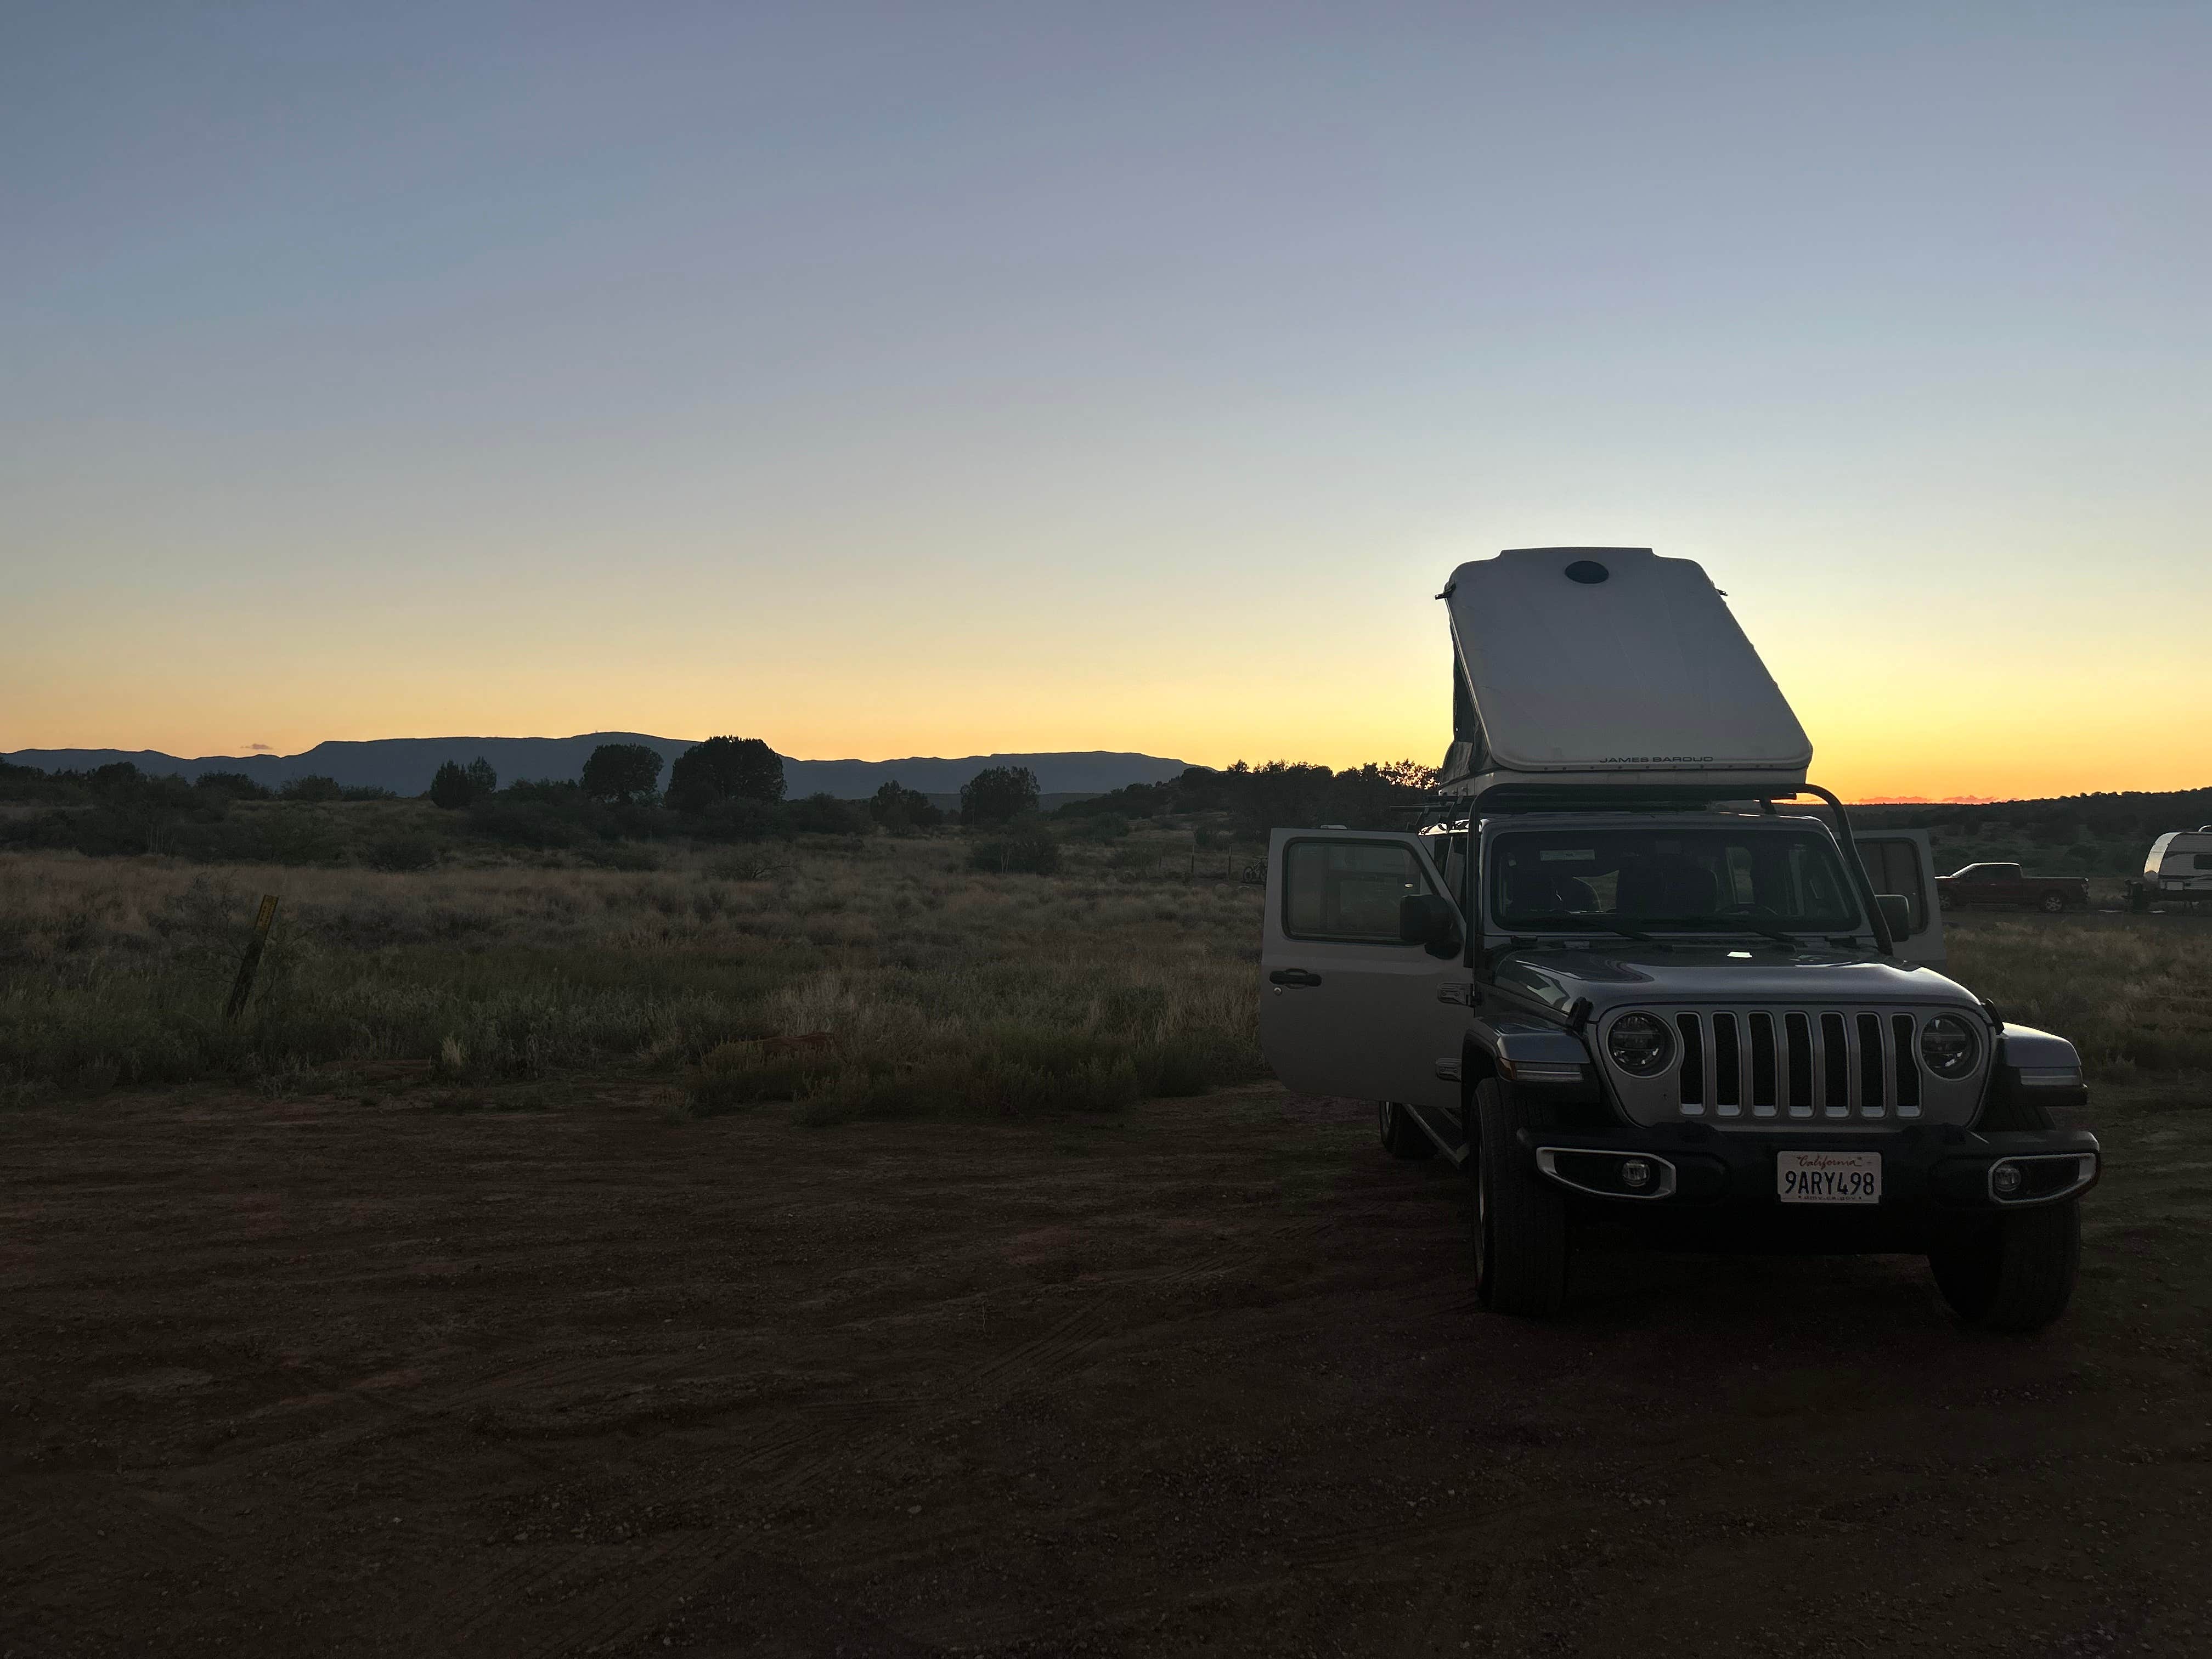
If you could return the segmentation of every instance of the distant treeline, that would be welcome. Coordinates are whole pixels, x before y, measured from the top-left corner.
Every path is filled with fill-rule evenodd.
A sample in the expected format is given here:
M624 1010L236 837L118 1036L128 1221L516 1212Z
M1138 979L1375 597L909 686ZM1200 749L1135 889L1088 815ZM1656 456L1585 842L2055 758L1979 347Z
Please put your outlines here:
M465 843L556 854L619 866L651 857L641 843L756 842L804 836L915 835L957 824L975 833L975 860L994 869L1046 871L1056 866L1060 842L1115 840L1139 825L1190 831L1200 848L1259 839L1276 827L1401 828L1430 796L1435 773L1409 760L1344 769L1281 762L1188 769L1166 782L1131 786L1039 814L1039 781L1025 766L986 768L967 781L956 814L894 780L862 801L818 794L787 799L782 759L762 739L721 736L693 746L665 767L660 753L642 744L602 744L590 756L578 781L501 780L483 757L455 755L440 768L427 795L404 803L383 788L342 787L328 777L299 777L274 791L239 773L148 776L130 762L56 773L0 762L0 848L68 848L94 855L161 853L210 862L330 863L352 860L392 869L423 868ZM1856 807L1853 821L1866 827L1929 829L1942 869L1984 859L2017 860L2045 873L2130 874L2157 834L2212 822L2212 788L2181 792L2096 793L2051 799L1972 805L1912 804ZM356 813L325 808L377 801Z
M329 778L302 776L274 792L242 774L210 773L190 783L176 775L149 776L130 763L115 763L88 771L55 771L0 763L0 848L70 848L94 855L163 852L209 860L291 862L319 861L299 854L300 815L269 813L246 830L231 811L240 803L272 801L293 803L357 802L393 799L390 791L370 787L343 787Z
M503 786L485 759L453 757L440 768L424 799L441 810L430 822L403 815L381 830L343 824L325 814L255 809L262 803L311 805L398 799L389 790L340 787L329 778L300 777L273 791L239 773L149 776L128 762L88 770L52 772L0 762L0 848L72 849L93 855L160 853L207 861L335 862L351 853L381 868L421 868L437 861L441 841L469 840L538 851L573 850L589 859L621 864L620 844L672 840L737 842L811 835L915 834L939 827L948 816L924 794L891 780L865 801L821 794L787 800L782 760L762 740L725 736L693 746L674 762L665 792L659 787L662 757L645 744L601 744L588 759L580 781L520 780ZM1036 818L1040 789L1029 768L1003 767L981 770L961 790L962 825L987 830Z
M1264 836L1270 829L1328 824L1353 829L1385 829L1401 826L1409 812L1419 808L1435 786L1436 771L1407 759L1333 771L1327 766L1278 762L1253 766L1241 761L1224 769L1194 767L1164 783L1134 785L1059 808L1054 817L1080 819L1111 816L1136 820L1169 815L1226 814L1231 827L1242 836Z
M1929 830L1939 873L1978 860L2020 861L2035 873L2122 876L2140 871L2150 843L2160 834L2212 823L2212 787L2178 792L2110 792L2042 799L1973 804L1902 804L1853 807L1853 823L1869 828Z
M1881 828L1938 828L1971 835L1991 830L2024 833L2038 840L2054 841L2082 831L2099 837L2123 836L2148 842L2161 833L2212 822L2212 787L2185 791L2102 793L2040 799L1970 804L1898 804L1852 808L1852 821Z

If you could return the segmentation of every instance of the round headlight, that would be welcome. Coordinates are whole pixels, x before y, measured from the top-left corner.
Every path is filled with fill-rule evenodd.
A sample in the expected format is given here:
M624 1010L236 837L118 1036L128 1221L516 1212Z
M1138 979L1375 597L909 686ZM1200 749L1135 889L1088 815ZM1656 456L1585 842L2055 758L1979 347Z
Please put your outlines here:
M1944 1078L1957 1078L1971 1070L1978 1055L1978 1042L1972 1025L1956 1016L1941 1015L1924 1022L1920 1035L1920 1055L1931 1071Z
M1650 1076L1662 1070L1672 1058L1674 1044L1668 1027L1660 1019L1649 1014L1630 1013L1614 1021L1607 1036L1607 1051L1615 1065L1635 1076Z

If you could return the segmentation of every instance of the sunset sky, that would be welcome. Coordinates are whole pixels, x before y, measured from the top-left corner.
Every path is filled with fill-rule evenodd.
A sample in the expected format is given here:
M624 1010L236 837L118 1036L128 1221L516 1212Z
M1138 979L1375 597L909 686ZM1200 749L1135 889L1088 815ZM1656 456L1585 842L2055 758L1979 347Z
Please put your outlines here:
M1438 758L1449 735L1442 580L1458 562L1519 544L1645 544L1711 570L1814 738L1815 778L1849 795L2010 796L2212 785L2211 10L2201 5L896 6L100 5L11 7L0 31L0 749L109 745L198 755L404 734L741 732L801 758L1109 747L1194 760Z

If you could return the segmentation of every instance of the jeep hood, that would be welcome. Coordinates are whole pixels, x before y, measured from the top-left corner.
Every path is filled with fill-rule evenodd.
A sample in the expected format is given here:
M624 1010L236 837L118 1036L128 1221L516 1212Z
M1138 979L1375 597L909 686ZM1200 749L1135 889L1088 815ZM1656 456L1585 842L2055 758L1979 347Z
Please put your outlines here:
M1492 973L1498 986L1566 1012L1585 998L1595 1012L1624 1003L1702 1002L1829 1006L1873 1002L1953 1005L1978 1009L1978 999L1945 975L1866 951L1829 949L1790 950L1763 941L1673 946L1548 945L1511 951L1497 959Z

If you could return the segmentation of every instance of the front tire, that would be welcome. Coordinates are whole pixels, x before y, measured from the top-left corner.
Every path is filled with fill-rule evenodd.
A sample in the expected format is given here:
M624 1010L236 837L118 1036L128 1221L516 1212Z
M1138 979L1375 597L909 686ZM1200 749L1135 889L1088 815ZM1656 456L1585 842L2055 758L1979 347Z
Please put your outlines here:
M2054 892L2045 895L2039 902L2039 908L2046 914L2057 915L2066 908L2066 901L2063 895Z
M1435 1144L1418 1123L1403 1103L1386 1101L1378 1103L1378 1132L1382 1147L1392 1158L1409 1161L1423 1161L1431 1157L1436 1150Z
M2068 1306L2078 1274L2080 1248L2079 1213L2075 1201L2069 1200L1998 1216L1944 1243L1929 1255L1931 1270L1944 1299L1964 1322L1995 1330L2023 1333L2039 1331L2057 1320Z
M1494 1079L1477 1084L1471 1108L1477 1120L1471 1139L1476 1148L1474 1243L1479 1298L1492 1311L1520 1317L1543 1318L1558 1314L1565 1301L1568 1239L1565 1196L1535 1170L1516 1139L1519 1129L1534 1126L1528 1110Z

